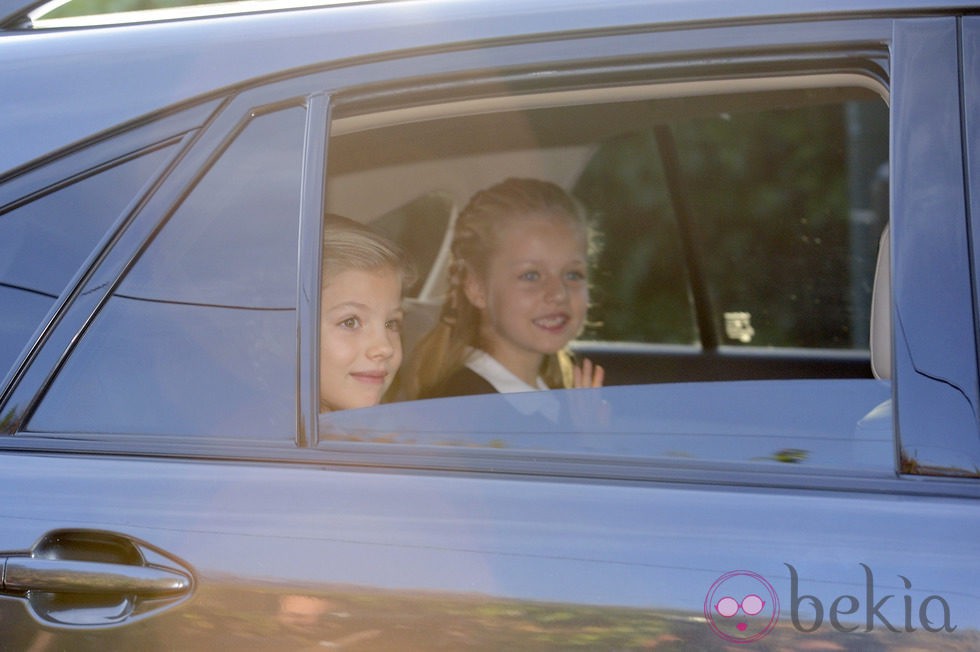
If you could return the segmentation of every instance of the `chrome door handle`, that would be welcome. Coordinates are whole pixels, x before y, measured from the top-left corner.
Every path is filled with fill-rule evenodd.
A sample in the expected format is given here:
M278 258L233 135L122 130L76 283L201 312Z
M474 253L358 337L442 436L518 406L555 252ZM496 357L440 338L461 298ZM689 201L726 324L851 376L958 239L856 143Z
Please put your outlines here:
M194 575L186 563L150 544L122 534L98 530L68 529L48 532L28 551L0 552L0 594L22 599L38 619L57 627L76 627L93 628L118 625L134 621L176 605L192 594L195 584Z
M111 594L133 593L145 596L164 596L178 594L190 590L191 580L189 576L174 570L149 566L131 566L123 564L65 560L36 559L31 557L7 557L3 562L0 578L0 590L18 592L31 590L58 593L80 593Z

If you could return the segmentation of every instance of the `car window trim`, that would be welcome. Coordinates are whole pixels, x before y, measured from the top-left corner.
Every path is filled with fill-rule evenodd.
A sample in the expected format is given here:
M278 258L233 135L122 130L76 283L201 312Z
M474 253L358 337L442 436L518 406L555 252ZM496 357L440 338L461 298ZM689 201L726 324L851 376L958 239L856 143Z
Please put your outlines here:
M758 463L625 458L606 455L578 455L549 451L534 452L468 448L463 456L456 447L421 447L409 444L332 442L313 448L298 448L287 441L235 440L176 437L113 435L32 433L18 437L0 437L0 454L69 454L84 458L90 456L150 460L167 460L183 464L256 464L312 467L330 470L508 480L520 479L579 484L627 484L635 486L678 486L707 489L782 491L889 496L923 496L962 499L980 499L980 485L975 478L932 476L905 476L890 472L821 468L800 469L794 465L762 465Z
M331 106L329 96L324 93L314 93L307 98L307 121L302 186L299 242L297 316L297 414L296 443L300 448L316 444L319 407L319 329L322 268L322 235L326 185L327 145Z

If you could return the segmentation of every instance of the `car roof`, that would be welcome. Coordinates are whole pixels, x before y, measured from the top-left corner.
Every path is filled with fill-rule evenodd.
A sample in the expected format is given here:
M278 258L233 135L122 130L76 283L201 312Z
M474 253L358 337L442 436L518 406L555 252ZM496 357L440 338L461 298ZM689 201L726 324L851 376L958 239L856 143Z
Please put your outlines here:
M696 24L715 21L751 22L812 16L929 13L976 8L973 2L949 0L808 0L788 4L781 0L770 0L735 3L727 0L549 0L380 0L225 16L70 29L33 30L9 29L0 32L0 81L5 89L0 126L0 174L93 134L182 101L257 78L339 60L349 61L368 56L501 39L510 40L540 32L571 33L659 24ZM16 0L0 0L0 15L11 17ZM33 9L39 3L27 2L18 11ZM71 119L66 121L64 104L70 104Z

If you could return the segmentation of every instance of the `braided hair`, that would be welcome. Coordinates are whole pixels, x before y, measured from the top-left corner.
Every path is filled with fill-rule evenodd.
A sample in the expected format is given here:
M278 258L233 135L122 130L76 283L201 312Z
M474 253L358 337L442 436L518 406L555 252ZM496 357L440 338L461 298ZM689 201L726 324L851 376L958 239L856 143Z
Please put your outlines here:
M593 259L596 240L581 204L556 184L538 179L511 178L476 193L460 213L456 223L451 244L451 260L448 271L448 290L436 326L420 340L406 366L404 379L407 398L425 398L444 381L465 365L469 348L482 348L480 338L481 312L465 295L465 283L470 274L482 279L487 276L491 260L499 248L498 236L507 224L524 220L530 215L547 215L566 220L585 232L589 248L589 259ZM545 355L539 374L548 386L553 388L572 387L572 361L569 351L561 350L555 354Z

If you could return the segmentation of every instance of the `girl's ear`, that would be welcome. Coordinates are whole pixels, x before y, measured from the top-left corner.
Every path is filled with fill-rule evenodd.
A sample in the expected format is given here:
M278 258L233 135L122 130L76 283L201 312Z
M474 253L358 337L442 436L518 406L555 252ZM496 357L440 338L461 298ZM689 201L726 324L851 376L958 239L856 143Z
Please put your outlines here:
M473 306L480 310L485 309L487 305L485 288L483 283L472 273L467 273L463 282L463 289L468 300Z

